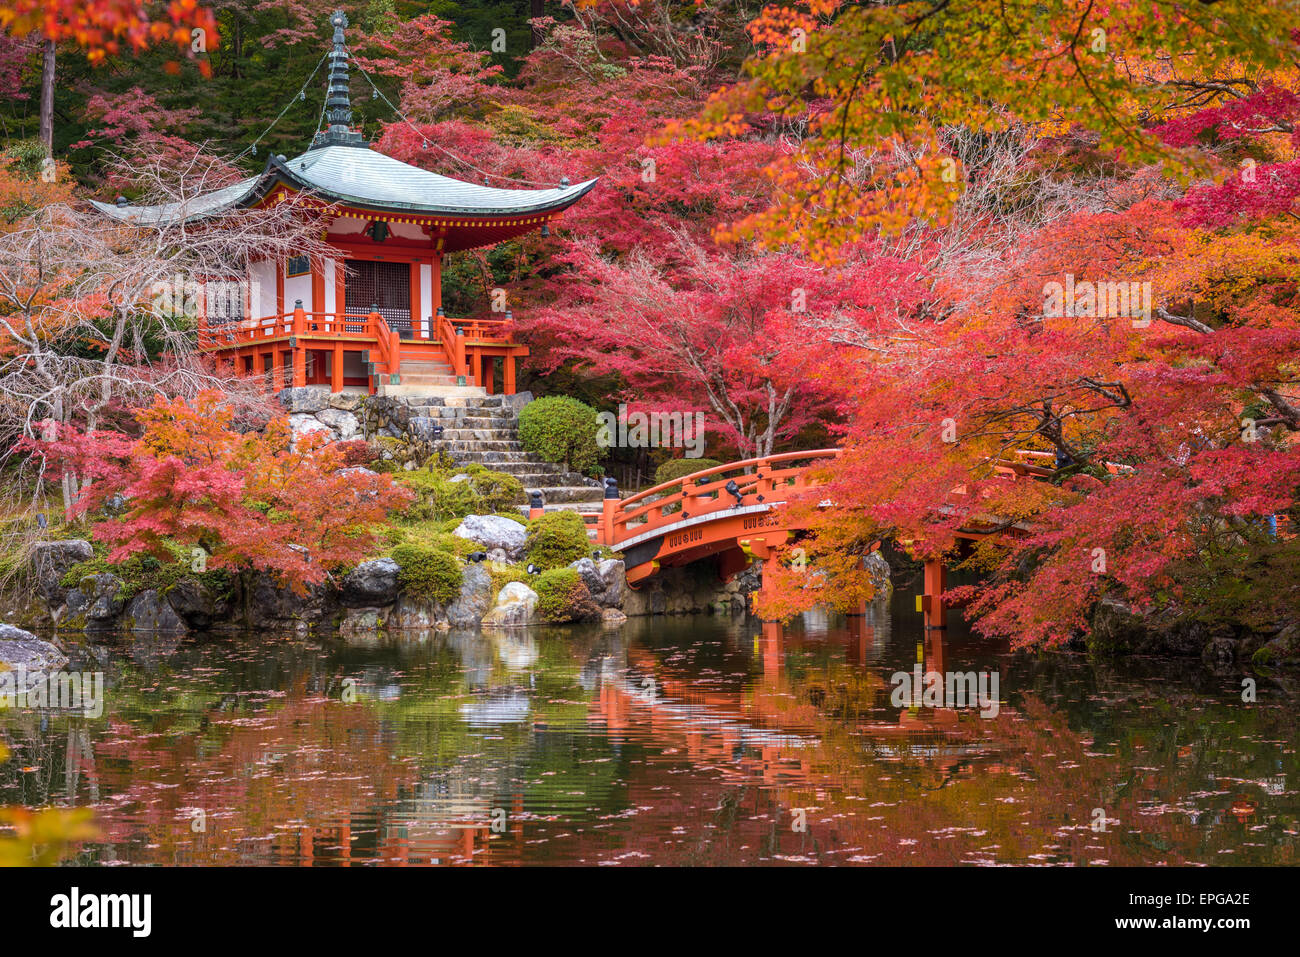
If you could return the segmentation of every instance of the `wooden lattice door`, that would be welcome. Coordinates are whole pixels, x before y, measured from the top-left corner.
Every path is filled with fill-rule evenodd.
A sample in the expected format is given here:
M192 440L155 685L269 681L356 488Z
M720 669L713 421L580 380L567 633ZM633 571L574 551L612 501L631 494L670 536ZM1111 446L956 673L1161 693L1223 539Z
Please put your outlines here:
M379 314L386 320L390 328L405 339L413 338L411 309L410 267L404 263L381 262L349 259L346 263L345 288L345 307L348 314L367 314L373 305L377 305Z

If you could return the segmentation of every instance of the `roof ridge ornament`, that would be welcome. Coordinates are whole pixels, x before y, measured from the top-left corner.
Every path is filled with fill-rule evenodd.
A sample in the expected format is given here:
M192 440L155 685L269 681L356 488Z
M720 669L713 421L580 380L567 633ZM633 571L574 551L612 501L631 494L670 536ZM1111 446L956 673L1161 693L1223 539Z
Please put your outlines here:
M312 143L313 148L334 145L369 147L362 134L352 129L352 113L350 103L350 86L345 31L350 22L343 10L337 9L328 20L334 29L332 40L333 46L328 55L329 63L327 93L325 106L328 127L314 136Z

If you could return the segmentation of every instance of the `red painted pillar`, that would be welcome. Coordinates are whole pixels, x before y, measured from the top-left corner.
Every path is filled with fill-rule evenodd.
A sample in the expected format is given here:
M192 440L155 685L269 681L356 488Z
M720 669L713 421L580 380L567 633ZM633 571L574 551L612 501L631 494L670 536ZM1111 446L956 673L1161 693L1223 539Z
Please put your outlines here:
M298 343L305 329L306 315L299 299L295 304L292 322L293 335L292 360L292 384L296 387L304 386L306 382L306 348Z
M924 566L924 587L923 602L924 622L926 630L945 629L947 609L940 597L946 587L946 575L942 560L927 560Z
M615 542L615 525L618 512L622 504L617 487L616 480L608 476L605 480L605 488L602 506L602 515L597 537L598 544L612 546Z
M513 395L516 391L516 356L507 354L503 360L503 393L507 395Z

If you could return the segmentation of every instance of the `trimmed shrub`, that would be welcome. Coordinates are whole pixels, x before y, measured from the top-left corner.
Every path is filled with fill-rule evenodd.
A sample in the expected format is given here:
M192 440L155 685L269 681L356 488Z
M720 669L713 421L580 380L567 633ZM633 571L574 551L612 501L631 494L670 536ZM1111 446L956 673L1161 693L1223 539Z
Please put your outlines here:
M514 476L507 473L491 470L479 464L471 464L458 470L469 475L470 480L481 499L484 510L488 513L497 513L506 512L524 503L524 490L521 482Z
M549 623L560 623L585 620L599 617L600 609L592 599L589 591L576 570L568 568L558 568L542 572L532 586L539 597L537 609L542 619Z
M497 593L507 584L514 582L529 583L529 577L524 567L515 564L503 565L493 562L487 563L489 569L493 594Z
M539 455L548 462L565 464L568 468L585 473L592 473L596 468L602 453L597 443L598 420L596 410L578 400L562 396L552 396L534 400L524 407L519 415L519 436L524 448Z
M722 462L707 458L675 458L663 462L656 470L653 483L657 485L678 479L693 473L722 465Z
M562 568L577 560L590 555L593 545L587 535L586 525L581 516L572 511L564 510L546 513L529 522L525 545L525 553L528 560L542 569Z
M417 521L428 520L446 522L462 518L466 515L503 512L523 503L523 486L515 476L490 470L480 465L471 465L452 471L433 466L396 474L396 481L416 494L416 501L406 509L406 517Z
M431 601L444 606L452 602L459 594L461 588L463 573L460 561L452 554L426 545L404 544L393 548L392 557L400 567L398 578L399 585L413 597L425 601Z

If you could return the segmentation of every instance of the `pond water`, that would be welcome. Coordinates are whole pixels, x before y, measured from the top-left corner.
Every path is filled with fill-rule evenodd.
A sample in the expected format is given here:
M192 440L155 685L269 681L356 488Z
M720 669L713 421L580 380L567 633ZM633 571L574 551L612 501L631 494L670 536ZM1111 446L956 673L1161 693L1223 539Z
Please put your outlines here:
M723 617L633 619L625 625L324 640L269 636L172 640L126 638L80 650L73 666L105 673L104 713L96 718L50 710L0 709L0 737L13 753L0 768L0 804L93 806L100 837L69 857L79 863L350 865L416 864L1296 864L1300 842L1300 725L1292 688L1242 670L1208 671L1195 661L1145 659L1097 664L1077 655L1015 655L958 627L928 642L909 596L859 617L805 617L785 627ZM894 675L921 669L989 678L984 701L897 701ZM1242 702L1242 678L1257 678L1257 701Z

